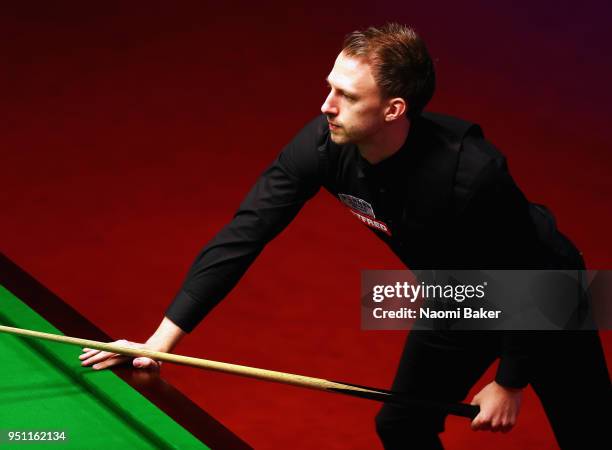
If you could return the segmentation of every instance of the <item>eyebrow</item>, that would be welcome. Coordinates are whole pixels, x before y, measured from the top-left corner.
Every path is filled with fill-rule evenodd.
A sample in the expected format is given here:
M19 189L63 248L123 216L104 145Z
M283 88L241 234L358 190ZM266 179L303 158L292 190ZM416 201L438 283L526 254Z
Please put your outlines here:
M335 88L339 91L349 97L354 98L358 98L358 95L355 93L339 88ZM324 79L328 86L333 87L330 82L329 80L329 76Z

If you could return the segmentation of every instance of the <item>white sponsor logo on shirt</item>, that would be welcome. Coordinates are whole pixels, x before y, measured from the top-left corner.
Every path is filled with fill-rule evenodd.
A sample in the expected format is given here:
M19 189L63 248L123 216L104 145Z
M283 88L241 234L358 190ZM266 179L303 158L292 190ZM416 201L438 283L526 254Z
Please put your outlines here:
M347 206L352 210L359 212L368 216L375 219L375 215L372 206L367 202L363 200L353 196L346 194L338 194L339 199Z
M389 227L384 223L378 220L362 215L354 210L350 209L351 213L354 215L365 224L370 227L376 230L381 231L385 233L391 237L391 233Z

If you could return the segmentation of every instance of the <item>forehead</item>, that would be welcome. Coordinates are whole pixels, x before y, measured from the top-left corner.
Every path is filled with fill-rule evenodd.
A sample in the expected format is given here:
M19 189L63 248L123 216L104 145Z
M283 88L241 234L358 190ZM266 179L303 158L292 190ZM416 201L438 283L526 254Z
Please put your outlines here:
M343 90L348 92L364 94L378 92L378 88L372 73L371 67L365 58L348 56L341 52L336 59L335 63L331 72L328 77L328 81L334 88Z

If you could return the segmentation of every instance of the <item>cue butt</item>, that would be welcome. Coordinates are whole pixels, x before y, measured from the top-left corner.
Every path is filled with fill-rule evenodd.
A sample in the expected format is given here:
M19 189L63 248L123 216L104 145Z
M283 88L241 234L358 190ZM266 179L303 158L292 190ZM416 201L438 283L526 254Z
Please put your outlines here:
M402 407L423 408L429 410L434 410L444 414L448 414L468 418L472 420L480 413L480 406L463 403L449 403L432 400L420 399L402 392L392 391L345 383L337 383L338 386L345 386L342 388L337 387L326 389L329 391L340 393L356 397L378 401L396 406Z

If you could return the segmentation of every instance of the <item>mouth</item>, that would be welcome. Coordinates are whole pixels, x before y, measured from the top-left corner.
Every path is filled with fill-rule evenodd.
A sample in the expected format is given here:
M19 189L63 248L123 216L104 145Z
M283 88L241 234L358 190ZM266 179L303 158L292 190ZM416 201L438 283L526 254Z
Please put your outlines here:
M331 131L336 130L342 127L338 125L328 121L328 124Z

